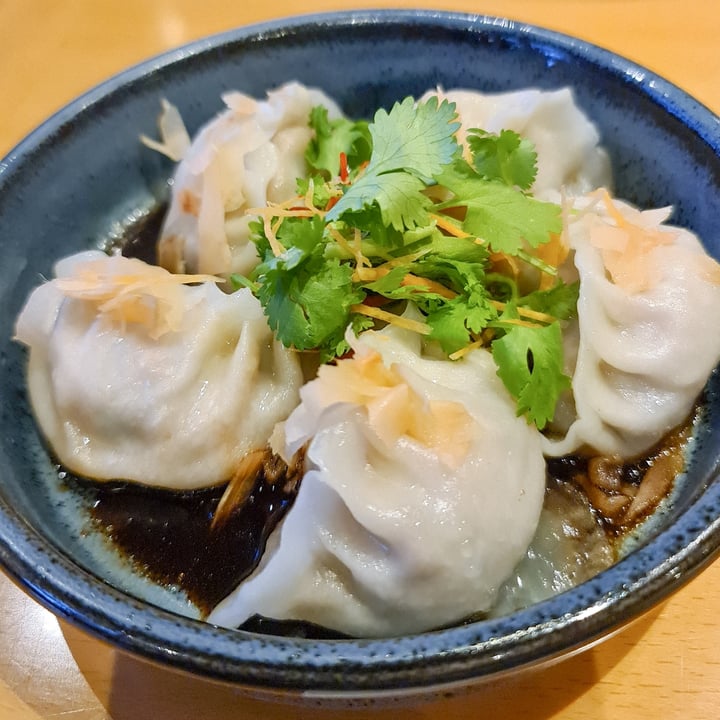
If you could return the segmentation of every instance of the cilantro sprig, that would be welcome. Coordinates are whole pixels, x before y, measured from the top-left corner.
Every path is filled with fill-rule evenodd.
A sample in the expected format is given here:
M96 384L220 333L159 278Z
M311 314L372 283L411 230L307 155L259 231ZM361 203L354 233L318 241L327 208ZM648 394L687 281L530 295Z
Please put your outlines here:
M529 190L533 183L537 172L537 155L531 142L512 131L503 130L498 134L493 134L479 128L470 128L467 140L473 156L473 167L482 177L492 180L499 180L510 186L516 186L523 190Z
M399 232L428 224L428 212L431 202L422 192L434 176L440 173L445 165L451 161L458 148L455 134L461 125L456 120L454 105L444 102L438 105L437 98L431 98L427 103L416 106L412 98L408 97L401 103L396 104L390 113L379 109L369 129L373 144L371 158L364 172L347 190L326 216L328 222L339 220L347 211L359 211L374 205L378 207L383 223Z
M319 173L325 173L329 179L340 174L340 157L342 153L354 168L369 160L372 146L372 142L366 121L353 121L343 118L329 120L327 108L318 105L311 110L309 124L315 134L306 149L305 158L311 168Z
M563 284L534 252L562 230L558 206L535 199L530 193L538 163L533 146L511 130L494 135L473 128L468 133L468 148L462 149L456 136L460 125L453 104L433 98L421 104L408 97L388 111L380 109L371 121L329 120L325 108L313 108L309 123L315 134L305 153L311 175L298 181L298 197L281 206L269 206L250 228L261 261L248 278L234 276L235 284L249 286L260 300L272 329L286 346L319 352L324 362L348 351L344 333L349 326L357 333L381 322L396 322L405 302L415 303L425 320L409 325L439 346L453 360L475 347L485 347L493 354L501 380L518 403L518 411L541 429L552 418L557 400L570 381L563 373L561 323L574 315L578 287ZM545 279L541 285L526 287L519 268L529 262Z

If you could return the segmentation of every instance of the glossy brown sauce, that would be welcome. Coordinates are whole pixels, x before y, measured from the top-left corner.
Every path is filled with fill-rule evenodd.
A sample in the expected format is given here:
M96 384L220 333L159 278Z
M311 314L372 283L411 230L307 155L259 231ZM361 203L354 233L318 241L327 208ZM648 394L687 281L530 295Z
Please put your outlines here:
M115 238L112 238L108 244L108 250L119 249L124 256L136 258L150 264L157 264L157 257L156 244L161 232L163 222L169 205L165 202L160 203L145 214L127 223L123 228L122 234Z
M560 481L573 483L582 490L590 506L602 523L609 538L621 540L657 509L662 500L672 492L676 477L684 470L686 450L699 409L682 425L669 433L643 457L624 462L612 458L590 455L574 455L556 458L546 458L547 475Z
M291 505L297 492L297 482L286 483L284 476L274 483L268 482L262 469L257 477L247 502L231 511L221 525L211 529L211 523L224 489L220 487L184 492L170 491L121 482L101 483L82 480L72 476L69 482L81 491L87 500L93 527L105 535L122 557L130 563L135 571L161 585L180 588L201 613L206 614L257 566L269 535Z

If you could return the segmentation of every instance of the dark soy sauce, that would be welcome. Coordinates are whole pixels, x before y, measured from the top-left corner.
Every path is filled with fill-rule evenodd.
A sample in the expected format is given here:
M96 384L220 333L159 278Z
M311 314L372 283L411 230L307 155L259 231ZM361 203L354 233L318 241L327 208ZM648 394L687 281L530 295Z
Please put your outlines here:
M213 528L211 524L224 489L220 487L184 492L151 488L129 483L103 483L91 482L69 476L67 482L78 487L88 502L93 526L107 537L121 556L132 564L134 570L162 586L181 588L201 613L206 614L256 568L265 548L266 540L293 502L297 491L297 479L284 475L271 484L261 469L248 500L229 514L224 522Z
M135 258L153 265L158 264L156 246L168 208L168 202L160 202L145 212L128 218L122 224L121 230L111 233L101 245L104 251L111 254L119 253L126 257Z
M546 457L546 466L548 475L562 482L574 482L576 475L587 475L589 457L580 455L570 455L558 457ZM652 458L649 457L621 464L620 469L622 480L627 483L639 484L652 464Z

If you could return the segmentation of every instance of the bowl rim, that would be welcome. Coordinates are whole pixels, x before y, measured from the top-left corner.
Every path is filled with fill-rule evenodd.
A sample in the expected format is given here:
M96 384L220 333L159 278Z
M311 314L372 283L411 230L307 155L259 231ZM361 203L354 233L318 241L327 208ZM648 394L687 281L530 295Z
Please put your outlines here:
M581 602L561 594L507 617L398 638L350 640L312 640L274 637L218 628L141 602L78 567L69 556L51 544L0 496L0 565L23 589L51 611L97 637L151 661L210 678L267 691L316 693L324 697L398 694L453 687L556 659L593 643L658 604L704 568L720 553L720 483L713 483L719 469L716 465L702 479L707 488L678 518L683 533L668 527L633 553L587 583ZM637 87L640 92L695 132L716 155L720 155L720 118L680 88L634 62L586 41L530 24L492 16L429 10L395 10L390 9L313 13L252 24L206 37L147 59L107 79L57 111L19 143L0 162L0 193L12 183L13 168L27 162L76 118L107 97L153 73L226 45L302 34L319 26L326 30L353 25L444 27L525 39L539 52L562 52L591 63Z

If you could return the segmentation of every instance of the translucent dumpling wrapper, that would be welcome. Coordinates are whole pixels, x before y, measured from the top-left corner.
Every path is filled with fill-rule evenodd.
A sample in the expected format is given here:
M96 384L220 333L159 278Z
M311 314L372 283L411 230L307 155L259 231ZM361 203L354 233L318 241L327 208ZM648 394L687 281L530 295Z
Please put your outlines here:
M669 209L639 211L624 202L613 200L605 190L577 199L566 211L566 238L580 281L577 322L566 335L566 356L572 381L572 395L559 406L552 432L544 443L545 452L553 457L590 449L598 454L630 459L650 450L667 433L687 420L709 375L720 359L720 267L704 250L697 238L689 231L665 225Z
M492 607L499 588L525 553L534 534L543 501L545 470L539 433L516 415L515 405L499 381L490 353L477 349L456 363L423 355L419 338L406 330L390 328L351 339L355 357L322 368L317 379L302 388L302 401L276 438L286 456L306 445L305 473L294 505L272 538L257 570L212 612L208 621L233 628L254 615L309 621L355 636L382 636L427 630L452 623Z
M536 532L525 557L517 566L500 591L498 597L489 614L495 618L507 615L571 589L584 582L611 566L615 560L615 552L598 515L588 503L583 491L570 482L565 482L549 477L544 504Z
M498 133L502 130L513 130L534 144L538 157L536 178L532 188L533 194L542 199L555 199L555 193L563 189L569 194L580 194L611 183L611 172L609 160L605 151L599 146L600 138L595 126L575 103L571 89L565 88L555 91L532 89L500 93L484 93L460 89L432 91L424 95L423 99L436 94L442 99L454 102L462 125L459 140L465 142L468 129L478 128L491 133Z
M138 260L89 251L65 259L56 266L57 278L38 287L31 295L16 323L16 338L30 348L28 379L30 396L37 420L57 459L72 472L96 480L124 480L182 490L217 484L230 479L241 460L252 450L265 447L275 424L286 418L298 402L302 375L296 356L273 339L258 302L247 289L228 295L215 286L214 278L177 276ZM183 284L202 279L202 284Z
M281 203L293 197L296 191L296 179L308 175L304 154L313 133L308 124L311 109L318 105L325 106L331 119L341 116L337 104L320 91L292 82L268 93L267 99L260 101L238 92L229 92L222 97L228 108L204 127L184 152L173 179L171 200L158 245L159 263L172 272L226 274L236 272L247 274L258 262L255 245L249 241L251 216L245 213L249 209L266 207L267 202Z

